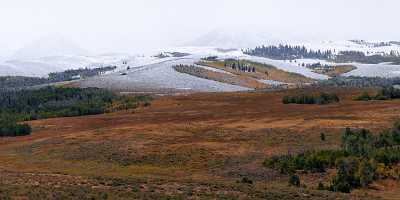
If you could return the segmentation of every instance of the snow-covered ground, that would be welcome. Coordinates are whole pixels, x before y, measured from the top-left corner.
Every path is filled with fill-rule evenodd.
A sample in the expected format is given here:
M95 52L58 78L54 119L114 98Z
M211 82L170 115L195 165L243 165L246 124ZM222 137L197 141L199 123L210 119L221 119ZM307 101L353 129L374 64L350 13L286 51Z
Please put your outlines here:
M168 60L169 58L162 59L155 57L151 56L119 54L108 54L110 55L90 56L75 56L71 55L46 57L31 59L22 59L8 60L0 64L0 76L9 75L27 76L42 77L46 77L49 73L54 72L60 72L71 69L88 68L92 68L108 66L117 66L117 71L120 70L126 69L128 66L132 68L136 67L150 64L160 62L164 60ZM126 65L121 64L123 61L127 61Z
M327 50L331 50L335 53L339 53L341 51L358 51L363 52L368 55L378 54L382 54L384 53L388 54L392 51L394 51L400 53L400 45L395 44L391 44L387 46L375 46L372 44L376 44L380 43L376 41L371 42L367 42L359 44L352 41L346 40L341 40L337 41L313 41L299 42L289 43L289 45L297 45L304 46L308 49L325 51Z
M211 67L200 65L194 65L196 66L200 68L201 68L212 71L220 73L228 74L233 75L235 75L227 71Z
M296 59L297 63L311 64L320 63L323 65L352 65L356 67L356 69L350 72L343 74L343 76L351 76L372 77L382 77L387 78L400 77L400 65L392 65L387 63L375 64L371 64L349 63L334 63L322 60L314 59Z
M199 78L189 75L177 72L171 67L180 64L194 64L197 59L192 57L188 57L186 58L177 58L165 61L155 64L151 64L124 71L125 75L119 73L115 73L108 75L91 78L80 82L80 85L84 87L97 87L121 90L130 91L150 91L156 89L160 90L164 89L166 90L170 89L208 92L237 91L251 90L248 88L242 87Z
M324 80L330 77L313 72L312 70L302 66L302 64L311 64L320 62L322 64L335 64L323 60L311 59L300 59L291 62L283 60L278 60L246 55L239 49L226 49L214 47L179 47L177 48L168 48L160 50L159 52L178 52L191 54L180 58L172 57L158 58L156 53L149 55L132 55L119 53L87 56L73 55L59 55L43 57L12 59L8 59L0 63L0 76L9 75L36 76L45 76L51 72L57 72L64 71L68 69L87 68L91 68L105 66L117 66L116 70L99 77L92 78L82 81L82 86L89 86L119 89L123 90L125 89L134 90L146 88L147 89L171 89L205 91L235 91L248 90L248 88L241 87L209 80L207 80L176 72L172 67L173 65L184 64L192 64L204 57L213 56L218 56L219 59L225 59L229 58L238 59L245 59L271 65L285 71L301 74L307 77L319 80ZM349 41L343 42L332 42L303 44L312 49L328 50L361 50L365 52L389 52L393 50L400 50L400 46L394 44L390 46L380 47L376 47L354 43ZM353 71L345 74L345 76L394 77L400 76L400 66L385 64L375 64L371 65L363 64L351 63L358 68ZM261 80L262 82L273 85L278 85L283 83L266 80ZM200 66L197 66L223 73L229 73L222 70ZM125 72L128 75L120 75Z
M279 69L289 72L298 73L310 78L320 80L324 80L329 78L328 76L316 73L311 70L307 68L302 66L298 66L298 63L291 62L293 63L283 61L281 60L274 60L266 58L259 57L253 56L243 56L242 58L252 61L267 64L274 66Z
M282 70L295 73L298 73L310 78L322 80L328 78L328 76L323 75L312 72L311 70L305 67L299 66L295 63L291 63L279 60L276 60L260 57L246 55L240 50L234 50L226 51L213 47L187 47L183 48L177 48L173 50L178 51L189 53L199 58L210 56L218 56L218 59L227 59L231 58L236 59L245 59L256 62L272 65Z
M385 77L387 78L400 77L400 65L377 64L360 64L354 63L356 64L352 64L358 68L354 70L343 75L346 76L353 76L372 77Z
M268 80L260 79L258 81L262 83L264 83L270 85L277 86L282 85L286 85L287 83L276 81L272 80Z

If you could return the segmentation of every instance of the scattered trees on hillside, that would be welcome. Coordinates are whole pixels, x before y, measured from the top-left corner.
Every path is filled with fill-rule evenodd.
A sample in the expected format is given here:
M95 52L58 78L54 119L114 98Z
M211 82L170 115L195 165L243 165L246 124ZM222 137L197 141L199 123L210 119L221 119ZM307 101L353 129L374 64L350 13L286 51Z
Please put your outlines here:
M31 86L47 84L58 82L74 80L73 79L90 77L102 74L108 71L114 70L117 67L113 66L106 67L102 67L89 69L90 68L72 70L68 70L61 72L50 73L48 78L33 77L15 76L10 76L0 77L0 90L6 90L21 89L31 87Z
M256 72L256 68L250 64L246 62L244 62L240 60L230 59L228 59L224 61L224 67L230 67L232 70L236 70L242 72L254 73Z
M354 130L347 128L342 135L342 142L341 149L337 150L330 150L310 151L294 155L287 155L275 156L268 158L264 161L264 166L275 169L284 174L294 174L298 170L303 170L313 172L324 172L328 168L336 168L337 173L331 181L329 186L325 186L321 183L318 188L323 189L340 192L350 192L353 188L366 187L375 180L379 178L384 178L391 177L396 179L400 178L400 173L391 171L390 166L397 165L400 161L400 121L393 126L392 130L386 130L379 134L373 134L369 131L364 129L358 130Z

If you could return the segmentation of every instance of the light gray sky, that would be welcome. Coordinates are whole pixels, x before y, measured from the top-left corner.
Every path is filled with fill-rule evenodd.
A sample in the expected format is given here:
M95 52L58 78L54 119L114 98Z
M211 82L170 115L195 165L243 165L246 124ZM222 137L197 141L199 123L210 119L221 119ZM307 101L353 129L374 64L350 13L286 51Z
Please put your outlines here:
M251 27L275 35L285 36L285 35L340 39L346 38L350 39L357 38L377 40L400 40L399 12L400 0L0 0L0 54L11 54L13 50L17 49L47 35L60 34L78 43L81 47L93 52L100 53L112 51L120 51L139 52L161 47L171 46L189 41L212 30L228 27L240 29L250 29Z

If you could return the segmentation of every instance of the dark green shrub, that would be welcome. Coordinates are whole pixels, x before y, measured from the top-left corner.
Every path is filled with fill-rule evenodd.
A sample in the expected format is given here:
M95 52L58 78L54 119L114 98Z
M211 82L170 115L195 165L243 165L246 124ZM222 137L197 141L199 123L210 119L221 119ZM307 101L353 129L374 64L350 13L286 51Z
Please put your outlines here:
M300 185L300 179L298 175L294 174L292 174L291 176L290 174L289 180L289 184L290 186L294 186L299 187Z
M285 96L282 98L282 102L285 104L318 104L323 105L325 104L336 103L340 101L339 97L335 94L321 93L318 95L312 95L302 94L294 96Z
M363 92L360 96L356 97L356 99L354 100L361 101L369 101L375 99L371 97L368 92Z
M320 137L321 141L325 141L326 139L326 137L324 133L322 133L324 132L320 133Z
M322 182L319 182L317 188L317 190L326 190L326 188Z
M246 177L244 177L241 179L241 183L248 184L253 184L253 181L250 179Z

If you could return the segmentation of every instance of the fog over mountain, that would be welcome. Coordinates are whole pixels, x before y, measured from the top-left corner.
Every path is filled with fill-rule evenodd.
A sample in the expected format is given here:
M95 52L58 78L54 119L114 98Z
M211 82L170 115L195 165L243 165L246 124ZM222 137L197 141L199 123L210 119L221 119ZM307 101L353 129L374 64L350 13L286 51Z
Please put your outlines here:
M60 56L75 55L85 56L90 54L89 52L83 49L76 44L72 41L67 39L60 35L54 34L53 35L49 35L42 38L16 51L10 59L34 59L46 57Z
M19 49L24 48L46 36L59 33L68 40L72 40L79 47L94 53L122 52L137 53L149 52L155 49L186 44L193 40L193 44L208 43L212 44L227 43L228 37L216 35L212 38L208 37L204 39L207 34L230 27L233 32L250 32L251 38L236 42L241 46L254 45L258 40L260 34L269 37L279 36L279 39L285 39L289 35L302 38L389 40L400 40L399 36L400 28L396 24L399 14L397 10L400 6L399 0L330 0L326 1L314 0L299 1L295 0L252 0L242 1L220 0L187 1L175 0L166 1L162 0L133 1L129 0L106 1L90 0L81 1L77 0L62 1L42 0L31 1L23 0L3 0L0 9L1 36L0 41L2 55L11 56Z
M224 48L248 48L256 46L262 44L278 44L284 41L283 39L273 35L273 33L261 32L255 31L245 30L225 29L217 29L209 32L185 44L189 46L204 46Z
M275 45L280 43L305 45L310 48L333 49L356 49L369 52L369 48L357 47L350 41L350 48L346 40L355 39L362 39L380 41L400 40L399 36L400 28L394 25L399 17L397 9L400 5L396 0L359 0L347 1L343 0L327 1L307 0L303 1L287 0L278 1L266 0L233 1L225 0L184 1L176 0L165 1L159 0L137 1L119 0L115 2L89 0L81 1L75 0L63 1L39 0L35 1L13 0L3 0L0 9L1 34L0 39L0 74L10 74L43 76L50 72L68 69L113 64L126 57L135 56L134 63L146 63L152 61L151 56L163 51L177 47L207 47L231 49L251 48L261 45ZM137 55L147 55L145 59L138 59ZM201 50L208 55L213 49ZM380 52L391 49L374 49Z

